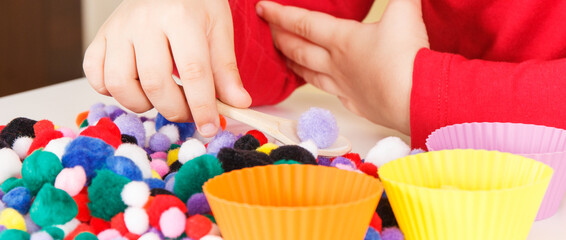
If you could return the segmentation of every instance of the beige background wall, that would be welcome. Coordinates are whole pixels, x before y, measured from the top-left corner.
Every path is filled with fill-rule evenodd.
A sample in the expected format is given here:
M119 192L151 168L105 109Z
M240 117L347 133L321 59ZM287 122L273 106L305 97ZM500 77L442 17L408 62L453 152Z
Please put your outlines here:
M83 32L83 49L87 49L86 48L95 35L99 27L103 24L106 19L119 4L122 0L82 0ZM388 1L389 0L377 0L374 4L368 16L365 21L368 22L374 22L378 20L382 12Z

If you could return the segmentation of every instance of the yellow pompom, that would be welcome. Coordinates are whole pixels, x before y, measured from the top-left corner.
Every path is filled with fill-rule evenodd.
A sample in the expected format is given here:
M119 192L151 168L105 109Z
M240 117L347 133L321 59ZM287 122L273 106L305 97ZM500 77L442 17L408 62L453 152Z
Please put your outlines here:
M273 150L279 147L279 146L273 143L266 143L256 149L256 151L265 153L265 154L269 155L271 152Z
M176 161L178 160L178 155L180 148L175 148L177 149L173 149L169 151L168 150L167 160L167 164L170 166Z
M7 229L14 229L18 230L27 231L26 228L25 220L24 218L19 212L12 208L5 208L0 214L0 225L4 225Z
M152 169L152 178L153 178L157 179L162 180L161 176L157 173L158 172Z

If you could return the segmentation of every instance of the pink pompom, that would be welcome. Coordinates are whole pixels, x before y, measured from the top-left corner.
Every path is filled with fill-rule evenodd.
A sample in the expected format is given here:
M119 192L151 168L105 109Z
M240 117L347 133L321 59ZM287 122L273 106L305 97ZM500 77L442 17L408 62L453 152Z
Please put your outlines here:
M108 240L117 239L121 237L122 237L119 231L114 229L108 229L101 232L97 235L97 238L100 240Z
M63 137L68 137L73 139L76 138L76 134L73 129L65 127L60 127L56 130L62 133L63 135Z
M175 207L165 210L161 216L159 222L160 227L164 236L170 238L176 238L182 235L185 230L186 219L185 215L182 211Z
M167 159L167 153L165 152L155 152L150 155L150 157L153 159Z
M158 159L153 159L150 164L151 168L157 172L161 177L165 176L169 171L170 170L168 165L164 160Z
M55 181L55 187L63 190L68 193L71 197L76 196L82 190L85 185L86 181L86 174L82 166L76 166L72 168L66 168L61 171L58 175Z

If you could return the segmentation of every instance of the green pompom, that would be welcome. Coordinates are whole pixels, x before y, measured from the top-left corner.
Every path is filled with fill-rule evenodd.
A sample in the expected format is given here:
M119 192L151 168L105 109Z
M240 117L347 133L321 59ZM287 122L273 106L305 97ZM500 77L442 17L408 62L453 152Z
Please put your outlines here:
M8 229L1 232L0 233L0 240L29 240L30 238L30 234L24 231L12 229Z
M64 224L73 219L78 213L78 208L76 203L68 193L49 184L45 184L38 193L30 209L30 214L33 221L38 225L42 227Z
M217 158L208 154L204 154L184 164L175 176L174 192L184 203L195 193L199 193L203 191L202 186L207 180L223 173L224 172Z
M93 234L89 232L83 232L79 234L73 239L76 240L98 240L98 238Z
M54 153L40 150L36 150L24 160L21 172L22 174L22 178L24 182L24 186L28 188L33 195L35 195L45 183L49 183L53 185L58 174L63 168L62 164L58 157Z
M42 231L44 231L48 233L54 240L63 240L65 236L65 232L60 228L53 226L48 226L50 227L43 228Z
M89 124L87 119L85 119L81 124L79 127L80 128L88 127L89 125Z
M122 200L121 195L122 190L125 185L131 181L127 178L108 170L99 170L88 189L88 194L90 202L88 204L92 216L95 217L110 221L112 217L119 213L124 211L127 207Z
M212 223L217 224L217 223L213 215L209 214L204 214L203 216L207 217Z
M291 164L301 164L301 163L294 160L289 160L281 159L283 160L279 160L273 163L273 165Z
M168 150L172 150L175 149L180 148L180 145L178 144L172 143L174 144L171 144Z
M6 179L0 188L1 188L4 193L8 193L11 190L17 187L20 187L24 185L22 179L12 177L7 179Z

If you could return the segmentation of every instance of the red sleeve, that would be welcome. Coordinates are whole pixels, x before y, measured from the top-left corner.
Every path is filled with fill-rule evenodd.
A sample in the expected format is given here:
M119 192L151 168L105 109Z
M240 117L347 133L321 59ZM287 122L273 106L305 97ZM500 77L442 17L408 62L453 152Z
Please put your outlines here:
M481 60L469 60L459 55L438 52L422 48L417 54L414 65L412 94L411 95L411 136L413 148L425 148L425 141L427 136L436 129L447 125L466 122L511 122L536 124L562 128L566 128L566 107L561 104L566 103L566 59L548 60L533 60L517 63L498 62Z
M302 85L304 81L296 76L286 67L284 57L274 48L270 31L268 25L256 15L255 6L259 0L230 0L232 15L234 23L235 51L239 69L244 86L252 96L253 106L279 103L290 95L295 88ZM323 12L342 18L361 20L366 16L374 0L276 0L278 3L300 7Z

